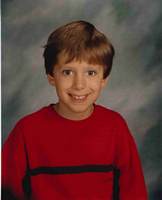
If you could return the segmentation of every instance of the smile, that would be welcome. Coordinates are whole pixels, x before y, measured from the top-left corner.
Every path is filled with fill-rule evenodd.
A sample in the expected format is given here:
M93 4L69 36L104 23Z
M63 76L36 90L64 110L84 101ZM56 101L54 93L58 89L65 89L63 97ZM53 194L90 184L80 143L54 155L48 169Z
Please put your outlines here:
M75 95L69 94L72 98L74 100L79 102L83 102L85 99L86 101L86 99L88 95L89 94L85 95Z

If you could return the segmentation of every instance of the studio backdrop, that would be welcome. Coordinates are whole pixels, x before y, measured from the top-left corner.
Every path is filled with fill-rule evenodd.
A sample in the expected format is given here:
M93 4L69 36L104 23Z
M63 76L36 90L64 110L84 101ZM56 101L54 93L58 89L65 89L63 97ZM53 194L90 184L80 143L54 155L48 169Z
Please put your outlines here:
M141 159L150 200L158 200L162 199L162 132L161 122L162 116L160 109L162 108L162 90L160 90L160 86L162 67L162 0L138 0L134 1L130 0L58 0L30 0L26 1L18 0L2 0L2 137L4 142L17 121L25 115L30 113L44 106L57 101L55 92L48 82L45 74L44 61L42 56L45 44L49 33L58 27L69 22L77 20L86 20L93 24L107 36L115 47L116 53L111 74L109 78L108 84L97 103L102 104L121 113L126 120L137 144Z

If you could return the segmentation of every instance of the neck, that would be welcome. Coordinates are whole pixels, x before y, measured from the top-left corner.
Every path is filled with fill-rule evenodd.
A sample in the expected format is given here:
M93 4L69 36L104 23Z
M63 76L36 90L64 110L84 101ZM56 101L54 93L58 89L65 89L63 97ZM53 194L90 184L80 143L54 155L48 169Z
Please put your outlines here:
M60 103L56 103L54 106L55 111L61 116L68 119L77 121L78 120L82 120L88 118L92 113L94 109L94 105L93 105L88 109L84 112L80 112L76 113L68 112L70 111L66 109L68 108L66 108L61 105L60 107Z

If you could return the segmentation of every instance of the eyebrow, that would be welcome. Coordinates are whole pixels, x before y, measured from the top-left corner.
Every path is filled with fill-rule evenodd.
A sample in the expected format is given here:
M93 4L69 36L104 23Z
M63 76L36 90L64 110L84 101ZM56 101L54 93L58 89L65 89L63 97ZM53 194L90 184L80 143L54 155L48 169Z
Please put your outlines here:
M68 66L61 66L60 69L74 69L74 67Z
M85 66L84 68L87 70L98 70L99 68L100 67L92 66ZM67 66L63 66L65 65L61 66L60 65L60 69L76 69L78 67L69 66L71 65Z

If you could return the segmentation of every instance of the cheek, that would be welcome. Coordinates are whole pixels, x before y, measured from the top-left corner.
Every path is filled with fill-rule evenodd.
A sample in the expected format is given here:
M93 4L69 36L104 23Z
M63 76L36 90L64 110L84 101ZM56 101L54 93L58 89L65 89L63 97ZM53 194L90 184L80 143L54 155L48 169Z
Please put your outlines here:
M63 89L64 87L64 89L68 88L72 85L72 81L68 79L60 78L59 81L58 79L59 87Z
M102 89L102 84L101 80L96 80L92 82L89 82L89 86L94 90L99 91Z

